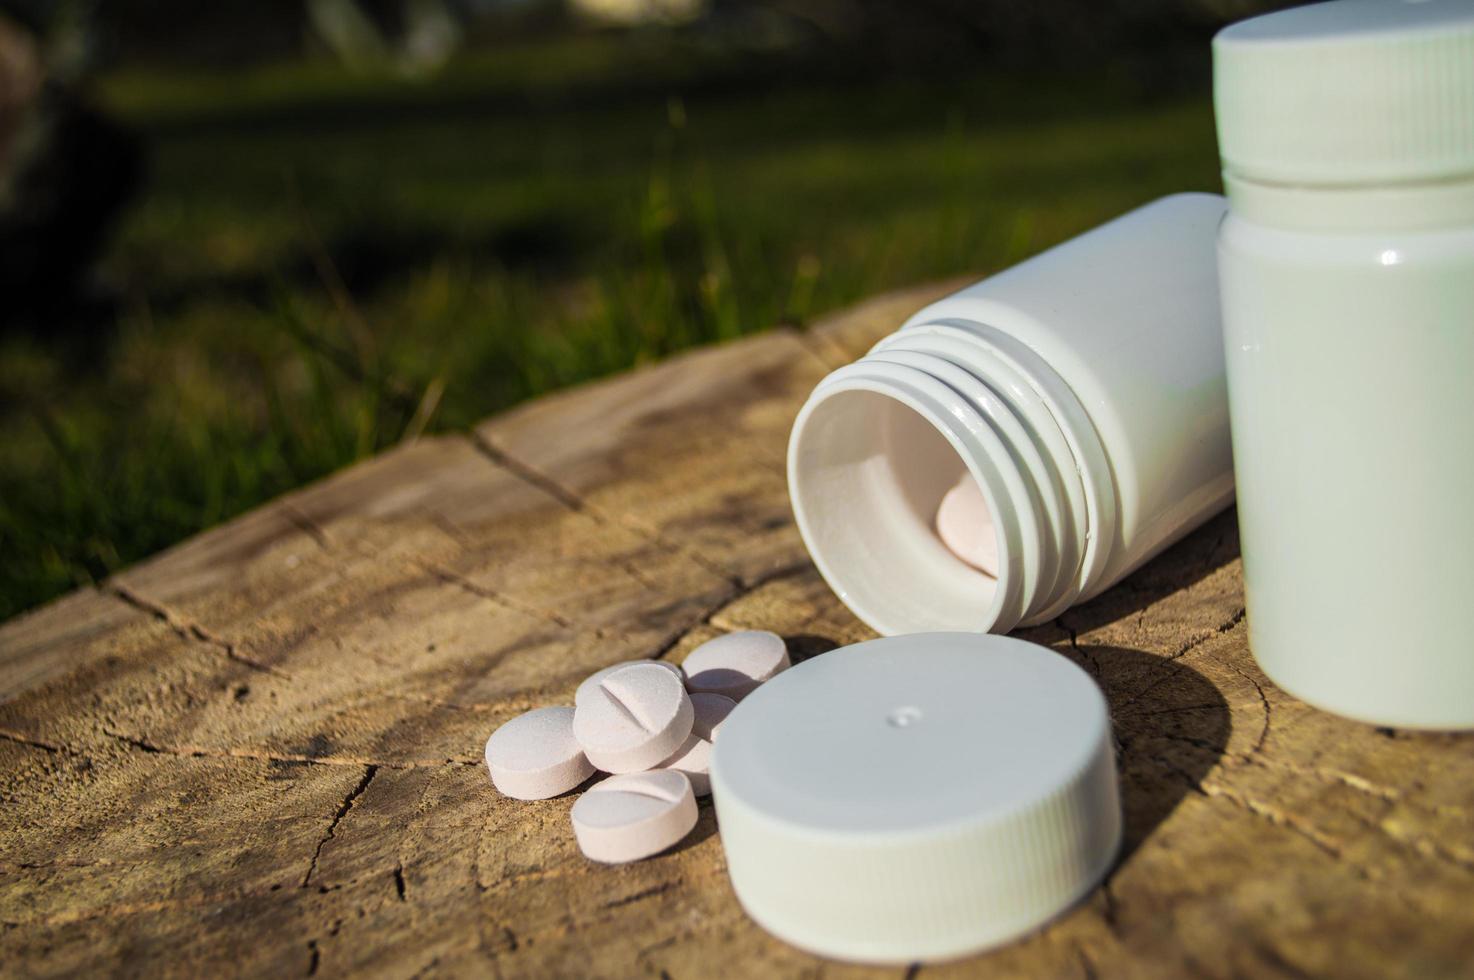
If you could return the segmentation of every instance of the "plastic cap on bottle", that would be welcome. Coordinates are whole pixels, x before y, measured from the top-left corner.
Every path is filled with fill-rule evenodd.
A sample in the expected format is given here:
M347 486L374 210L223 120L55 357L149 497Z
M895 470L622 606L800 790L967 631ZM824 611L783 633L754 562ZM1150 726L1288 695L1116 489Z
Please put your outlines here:
M1474 175L1474 3L1469 0L1338 0L1267 14L1226 27L1213 40L1215 106L1219 145L1225 169L1235 176L1271 183L1331 185L1433 181Z
M888 964L947 958L984 950L1026 934L1063 912L1094 887L1110 867L1121 840L1121 812L1107 705L1093 679L1069 660L1039 645L1000 636L966 633L901 635L842 648L797 665L760 687L732 712L714 746L711 774L718 820L734 890L746 911L769 932L807 951L846 960Z

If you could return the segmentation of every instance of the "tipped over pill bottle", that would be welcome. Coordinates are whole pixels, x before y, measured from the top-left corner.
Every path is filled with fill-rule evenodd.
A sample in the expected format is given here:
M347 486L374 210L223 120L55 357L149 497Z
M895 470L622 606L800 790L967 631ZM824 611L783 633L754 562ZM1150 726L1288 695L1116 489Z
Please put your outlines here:
M821 382L798 414L789 445L789 487L798 527L822 575L853 612L883 635L938 631L1003 631L1046 620L1105 589L1228 504L1234 493L1214 248L1226 202L1213 194L1182 194L1154 202L927 307L857 362L835 371ZM936 529L943 498L969 476L978 485L986 571L947 546Z
M1297 8L1241 22L1222 31L1214 41L1215 103L1224 179L1231 205L1218 248L1250 645L1260 665L1278 685L1318 707L1375 724L1427 728L1474 728L1474 647L1466 613L1474 599L1474 1L1351 0Z

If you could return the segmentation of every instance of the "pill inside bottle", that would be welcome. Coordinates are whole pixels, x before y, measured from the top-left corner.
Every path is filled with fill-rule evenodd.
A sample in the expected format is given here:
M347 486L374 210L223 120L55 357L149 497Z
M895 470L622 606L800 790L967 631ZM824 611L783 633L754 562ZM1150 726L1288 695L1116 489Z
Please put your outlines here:
M959 480L942 498L935 517L935 524L937 535L954 555L972 567L994 578L998 576L998 558L997 535L989 507L976 481L969 471L964 471Z

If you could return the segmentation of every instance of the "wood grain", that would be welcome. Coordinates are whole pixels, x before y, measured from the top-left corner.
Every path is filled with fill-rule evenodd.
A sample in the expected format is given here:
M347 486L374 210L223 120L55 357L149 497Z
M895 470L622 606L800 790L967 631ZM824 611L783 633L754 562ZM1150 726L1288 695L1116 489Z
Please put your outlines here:
M787 636L798 659L870 636L816 577L790 521L782 466L788 425L812 385L946 289L933 286L881 298L803 332L775 331L546 398L481 424L473 434L421 440L288 496L115 577L0 627L0 965L4 974L488 974L514 976L901 976L814 960L769 938L745 918L731 893L709 803L693 836L669 854L625 868L596 867L579 856L567 820L573 797L523 804L496 795L479 760L485 737L502 721L534 705L570 702L575 684L598 666L634 656L681 657L703 639L734 628L771 628ZM1234 518L1225 513L1101 598L1025 635L1084 665L1108 693L1119 743L1129 842L1122 862L1102 888L1039 935L985 957L921 968L922 975L1081 976L1436 976L1474 973L1474 776L1470 738L1375 729L1322 714L1275 689L1247 653Z

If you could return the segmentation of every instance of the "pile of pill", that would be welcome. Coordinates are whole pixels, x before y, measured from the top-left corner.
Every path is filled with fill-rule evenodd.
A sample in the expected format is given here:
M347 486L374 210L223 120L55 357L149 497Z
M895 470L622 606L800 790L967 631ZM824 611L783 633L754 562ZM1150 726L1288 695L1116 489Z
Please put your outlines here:
M683 839L697 823L696 797L710 794L708 770L712 744L723 721L744 696L791 664L783 638L768 631L738 631L710 640L691 652L681 667L653 659L624 662L598 671L577 687L574 707L556 706L534 709L503 724L488 739L485 754L492 781L501 794L521 800L547 799L572 790L599 770L611 775L589 787L574 805L570 814L577 842L586 857L609 864L633 861L658 853Z

